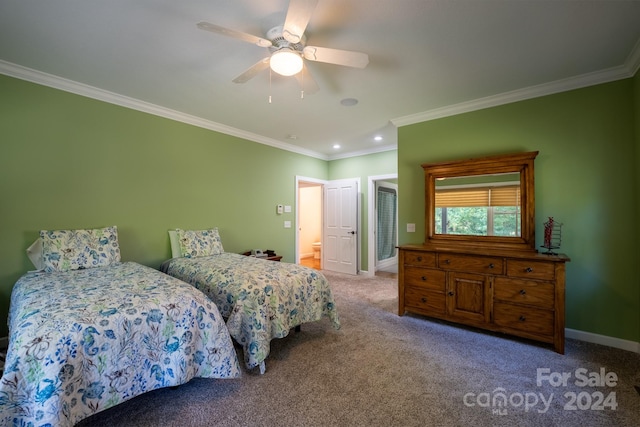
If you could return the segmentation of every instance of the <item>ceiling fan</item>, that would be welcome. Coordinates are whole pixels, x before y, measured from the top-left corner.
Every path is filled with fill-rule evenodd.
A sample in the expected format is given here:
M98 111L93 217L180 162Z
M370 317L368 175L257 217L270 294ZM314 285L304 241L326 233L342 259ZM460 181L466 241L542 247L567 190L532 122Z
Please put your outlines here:
M232 80L236 83L245 83L260 72L269 68L273 71L284 76L295 76L308 93L316 92L319 88L302 59L357 68L365 68L369 61L367 54L358 52L306 45L306 38L304 33L312 14L319 0L291 0L286 16L284 25L274 27L267 31L264 38L205 22L197 23L198 28L254 44L260 47L268 48L270 56L264 58Z

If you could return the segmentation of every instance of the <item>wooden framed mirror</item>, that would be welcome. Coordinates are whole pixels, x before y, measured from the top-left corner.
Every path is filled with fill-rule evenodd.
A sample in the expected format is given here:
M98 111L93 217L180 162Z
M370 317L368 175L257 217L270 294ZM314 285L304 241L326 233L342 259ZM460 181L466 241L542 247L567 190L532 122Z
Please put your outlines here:
M423 164L425 179L425 244L445 248L475 247L535 251L535 239L534 160L538 152L529 152L462 160Z

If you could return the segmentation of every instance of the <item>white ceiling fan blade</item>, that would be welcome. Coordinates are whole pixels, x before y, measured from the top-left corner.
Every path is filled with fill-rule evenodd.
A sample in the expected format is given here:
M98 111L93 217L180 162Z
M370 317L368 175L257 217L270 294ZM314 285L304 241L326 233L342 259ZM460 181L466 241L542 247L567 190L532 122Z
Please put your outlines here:
M358 52L312 46L306 46L303 50L304 57L309 60L334 64L358 68L365 68L369 62L368 54Z
M266 57L255 64L248 69L244 72L232 80L235 83L244 83L256 76L259 73L269 67L269 62L270 58Z
M283 29L283 37L291 43L299 43L301 40L313 12L317 6L318 0L290 0L289 8L286 17Z
M313 94L319 91L319 87L316 81L311 74L310 71L306 65L304 65L302 71L296 74L295 77L299 83L302 89L303 93Z
M268 47L272 46L272 42L266 39L260 37L230 29L206 22L201 22L196 25L200 29L212 32L248 42L257 45L261 47Z

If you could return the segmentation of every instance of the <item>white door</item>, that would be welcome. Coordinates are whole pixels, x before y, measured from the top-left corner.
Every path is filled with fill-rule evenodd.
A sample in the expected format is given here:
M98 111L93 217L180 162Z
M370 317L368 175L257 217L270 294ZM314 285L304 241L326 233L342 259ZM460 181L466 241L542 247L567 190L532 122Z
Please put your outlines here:
M353 179L330 181L325 185L324 198L324 221L322 247L323 269L357 275L358 233L357 226L358 202L358 181Z

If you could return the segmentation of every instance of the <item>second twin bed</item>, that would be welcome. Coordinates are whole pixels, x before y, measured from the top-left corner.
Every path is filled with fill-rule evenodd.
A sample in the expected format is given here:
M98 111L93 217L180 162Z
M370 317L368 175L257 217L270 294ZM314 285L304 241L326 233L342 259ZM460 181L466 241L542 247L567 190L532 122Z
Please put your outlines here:
M327 316L336 330L341 326L332 293L327 280L322 273L314 269L294 264L269 261L224 251L216 228L208 230L190 231L177 229L169 232L173 257L162 264L161 271L186 282L205 293L216 305L225 319L231 337L243 347L245 365L250 369L259 367L262 374L265 370L265 360L270 352L270 340L287 336L290 330L308 322L315 322Z

